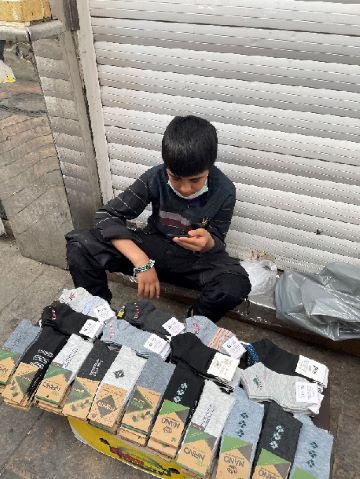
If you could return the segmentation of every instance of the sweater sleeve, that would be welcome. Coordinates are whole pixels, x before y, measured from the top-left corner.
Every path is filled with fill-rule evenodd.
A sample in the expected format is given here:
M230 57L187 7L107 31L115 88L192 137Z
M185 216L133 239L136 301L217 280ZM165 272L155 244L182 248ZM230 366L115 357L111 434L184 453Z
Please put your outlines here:
M110 201L96 212L94 227L101 232L104 239L109 241L115 239L132 239L132 232L126 227L126 220L134 219L139 216L150 202L149 181L149 170L142 175L129 187L126 190Z
M219 210L219 211L211 220L207 229L212 236L215 242L215 244L211 251L212 252L220 251L225 249L225 238L230 226L233 214L236 199L235 194L230 194L226 199Z

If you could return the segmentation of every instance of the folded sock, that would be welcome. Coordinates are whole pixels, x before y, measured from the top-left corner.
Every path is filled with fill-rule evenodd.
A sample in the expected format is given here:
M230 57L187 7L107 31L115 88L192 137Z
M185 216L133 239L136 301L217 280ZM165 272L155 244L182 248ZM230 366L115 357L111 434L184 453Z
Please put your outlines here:
M238 478L245 479L249 479L254 458L256 447L258 442L264 415L264 407L250 400L243 389L236 387L232 396L236 401L225 424L222 437L216 479L223 479Z
M64 303L71 307L75 311L81 313L83 309L85 302L90 300L92 296L88 291L81 287L77 288L71 289L64 289L61 294L59 300L62 303Z
M72 334L64 346L54 359L48 369L37 391L35 396L37 400L53 403L59 405L63 400L68 389L81 367L94 345L75 334Z
M116 427L126 406L127 401L147 360L136 355L136 353L127 347L122 347L109 369L106 373L98 389L88 417L94 423L113 431Z
M216 378L219 382L228 383L233 379L240 360L226 356L203 344L200 339L191 333L185 333L180 335L173 337L171 341L171 356L174 362L180 361L189 365L196 372L207 377Z
M20 403L25 402L31 398L41 380L44 376L52 360L62 348L65 344L67 340L66 336L48 327L43 327L37 339L28 349L23 356L11 380L4 390L3 395L9 401Z
M170 457L175 457L178 446L180 445L184 430L191 415L198 401L204 385L204 379L198 376L188 367L180 362L176 367L164 394L162 404L150 436L149 447L166 454ZM164 451L161 445L167 446L168 449Z
M64 289L59 299L60 303L65 303L75 311L92 317L105 324L110 319L114 317L115 313L111 309L109 303L102 298L90 294L85 289L80 287L81 288L69 289Z
M0 385L6 384L26 351L38 338L41 332L41 328L37 326L33 326L29 320L22 320L4 343L0 351Z
M135 388L129 400L121 425L120 434L126 429L130 429L142 436L147 436L150 431L155 416L157 412L167 386L171 377L175 369L175 365L168 363L164 363L158 356L152 356L147 361L140 375Z
M76 312L69 306L67 304L56 301L49 306L45 307L41 315L42 326L49 326L65 335L70 336L73 334L78 334L86 322L90 318L81 313Z
M296 419L290 414L286 412L274 402L265 405L265 415L261 434L255 456L255 469L252 477L255 479L268 476L272 473L277 474L279 478L287 478L294 459L301 427L301 422Z
M263 340L252 343L248 349L247 360L248 364L253 364L256 362L261 362L268 368L276 372L281 374L302 376L308 379L319 380L325 387L327 386L329 370L325 365L305 357L293 354L281 348L280 348L271 341L267 339L263 339Z
M241 382L246 390L248 395L252 399L261 401L268 400L272 400L276 402L288 411L295 412L301 412L309 414L316 411L320 406L322 398L321 394L317 391L317 385L311 383L302 377L279 374L267 368L261 363L257 363L246 369L241 371ZM313 390L312 399L307 396L300 400L299 397L299 389L301 387L309 391Z
M66 400L63 410L63 414L73 416L85 420L89 412L97 390L100 383L118 354L117 351L111 351L106 344L99 340L96 340L91 350L80 369L71 388L69 395Z
M142 356L146 358L153 354L157 354L164 359L168 357L170 350L169 344L162 338L158 336L136 328L126 321L113 318L105 325L101 340L110 345L121 346L126 346L132 349Z
M333 437L329 432L319 428L314 425L309 417L305 416L295 416L302 424L298 444L290 475L290 479L329 479L330 475L330 470L331 454L333 443Z
M219 387L211 381L207 380L200 398L199 403L195 411L185 435L184 439L177 458L177 463L203 477L208 475L216 452L223 428L233 406L236 398L221 391Z
M216 324L205 316L193 316L186 318L185 323L186 326L185 331L193 334L196 336L207 346L217 350L222 353L239 359L247 351L242 344L231 331L216 326Z

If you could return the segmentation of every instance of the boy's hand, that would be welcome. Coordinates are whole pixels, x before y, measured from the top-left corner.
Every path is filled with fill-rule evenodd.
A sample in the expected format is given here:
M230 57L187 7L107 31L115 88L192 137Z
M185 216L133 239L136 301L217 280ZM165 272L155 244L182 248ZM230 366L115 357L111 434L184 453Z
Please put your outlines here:
M150 299L157 298L157 300L160 296L160 285L155 268L153 267L147 271L143 272L137 274L138 292L138 296Z
M210 250L215 246L215 242L210 233L206 229L202 228L199 228L194 230L190 230L188 233L189 237L174 237L173 241L182 247L189 250L199 252L206 252Z

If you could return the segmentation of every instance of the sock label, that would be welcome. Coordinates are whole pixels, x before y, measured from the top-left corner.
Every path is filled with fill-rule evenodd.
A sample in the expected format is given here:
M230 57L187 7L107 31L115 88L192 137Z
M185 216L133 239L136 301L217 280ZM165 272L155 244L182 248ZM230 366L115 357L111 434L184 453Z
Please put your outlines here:
M177 320L174 316L166 322L161 326L172 336L175 336L179 334L185 329L185 325Z
M225 355L217 352L214 357L207 372L208 374L222 379L229 382L233 379L235 372L239 364L239 360Z
M164 358L166 358L170 349L170 345L162 338L154 334L151 334L151 335L144 344L144 348L147 349L152 352L159 355Z
M66 400L63 410L63 414L67 416L71 416L76 417L83 420L86 420L96 393L98 387L100 383L99 381L95 381L85 378L76 378L72 386L69 394Z
M59 365L55 363L51 363L36 393L36 399L52 403L58 404L62 401L69 386L69 382L71 374L71 371L63 368Z
M99 321L97 321L89 319L85 323L79 332L79 334L80 334L89 338L94 339L98 337L102 331L103 327L103 324Z
M304 356L300 355L295 372L307 377L313 380L322 384L327 387L329 369L323 364L318 362Z
M0 349L0 384L6 384L16 367L17 362L20 356L18 353L8 350L4 349Z
M123 409L126 396L126 391L127 390L106 384L101 385L99 390L93 403L89 414L88 419L92 422L109 429L113 429L116 427Z
M134 443L141 446L145 446L147 437L143 435L139 434L134 431L121 427L118 432L117 434L124 439Z
M218 350L226 343L232 335L234 334L229 331L223 328L218 328L218 329L208 345L208 347Z
M135 428L146 433L150 430L153 418L157 410L161 395L157 392L141 386L137 386L131 400L127 407L121 424L124 425Z
M292 479L321 479L319 478L318 478L312 474L300 468L296 468L295 472L292 475Z
M105 323L110 320L110 319L115 317L115 313L105 301L104 303L94 308L94 312L95 316L100 322Z
M223 350L227 352L230 356L234 358L239 359L242 357L246 350L240 341L233 334L222 346Z
M199 426L193 423L192 422L187 432L178 455L177 462L183 466L198 474L205 476L208 474L212 461L217 438L207 433Z
M216 479L248 479L250 475L250 470L251 464L250 462L253 446L250 442L244 441L235 437L225 436L224 435L219 456Z
M278 456L270 452L265 449L262 449L259 457L253 474L252 479L286 479L288 476L291 464L289 461L285 460Z
M296 402L301 403L319 404L320 400L319 395L318 388L317 384L305 382L298 381L295 383L296 393Z
M39 368L35 366L25 363L20 363L10 381L5 388L2 394L2 396L12 402L19 404L27 399L27 392L36 374L39 370Z
M181 440L183 431L189 414L189 407L184 406L181 404L173 402L168 400L164 400L156 420L151 434L152 438L167 445L172 445L176 448Z

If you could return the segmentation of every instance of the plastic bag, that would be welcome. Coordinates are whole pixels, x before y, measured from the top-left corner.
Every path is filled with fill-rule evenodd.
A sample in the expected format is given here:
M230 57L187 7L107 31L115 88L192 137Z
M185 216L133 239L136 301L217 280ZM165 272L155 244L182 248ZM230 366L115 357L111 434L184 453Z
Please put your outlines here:
M349 264L339 263L330 263L318 274L310 274L288 271L283 273L276 286L275 297L277 318L284 323L302 328L336 341L349 339L360 338L360 268Z
M254 296L263 295L271 295L274 293L277 275L277 268L275 264L269 260L255 260L253 261L247 260L241 262L242 267L247 271L251 285L251 291L249 295L250 298Z

